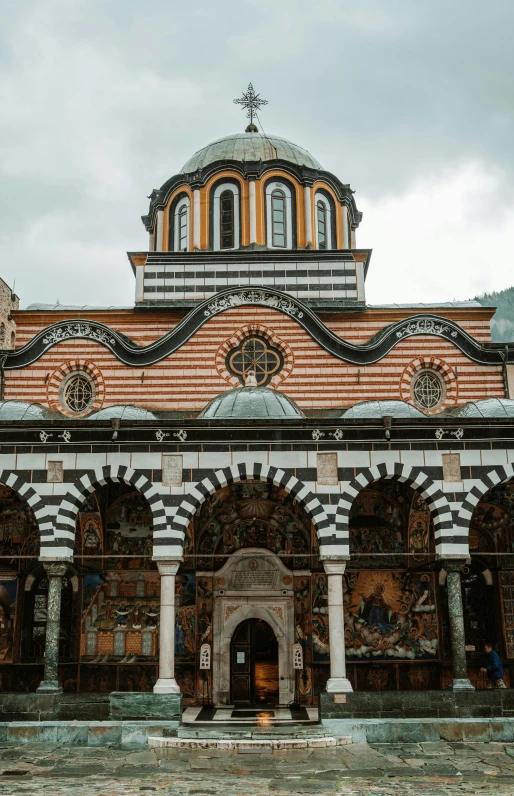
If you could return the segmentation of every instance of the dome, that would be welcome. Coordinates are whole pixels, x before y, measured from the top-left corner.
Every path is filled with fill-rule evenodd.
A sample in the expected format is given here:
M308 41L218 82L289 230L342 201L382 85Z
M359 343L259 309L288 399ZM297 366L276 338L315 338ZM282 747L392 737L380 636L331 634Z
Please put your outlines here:
M19 400L5 400L0 402L0 421L10 421L23 420L27 421L40 420L49 420L62 419L62 415L55 411L36 403L30 403Z
M298 407L288 396L274 389L254 387L241 387L224 392L212 400L200 413L199 418L216 419L300 419L305 417Z
M482 417L487 418L514 418L514 399L506 399L493 398L471 402L451 410L447 413L455 417L464 418L478 418Z
M368 419L381 418L384 416L391 416L395 418L406 419L417 419L425 417L423 413L415 407L405 401L397 400L386 400L384 401L364 401L356 404L343 413L344 419Z
M124 420L156 420L157 418L153 413L143 408L132 405L115 405L97 411L88 416L87 420L108 420L116 418Z
M317 170L323 170L321 164L305 149L281 137L272 135L266 136L260 132L254 133L239 133L216 140L196 152L184 165L181 170L182 173L189 173L197 171L212 163L222 160L251 161L269 161L278 159L288 161L298 166L305 166Z

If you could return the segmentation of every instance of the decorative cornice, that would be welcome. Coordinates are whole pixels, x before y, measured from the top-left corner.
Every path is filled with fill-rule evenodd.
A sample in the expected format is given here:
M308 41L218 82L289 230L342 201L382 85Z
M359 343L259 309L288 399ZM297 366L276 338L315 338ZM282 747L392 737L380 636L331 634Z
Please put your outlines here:
M362 219L362 212L358 211L352 191L349 185L341 182L335 175L328 171L313 169L306 166L299 166L286 160L277 159L269 161L254 161L222 160L214 162L192 173L180 173L171 177L158 189L154 189L150 195L150 204L148 214L141 217L148 232L153 231L157 211L165 208L172 193L182 185L202 187L218 172L232 170L239 173L245 179L262 178L267 172L279 170L294 177L301 185L312 184L318 180L327 182L331 186L340 202L345 203L350 211L352 219L352 227L356 229Z
M78 319L66 322L60 322L44 329L22 348L8 353L4 369L18 369L26 367L40 358L47 350L65 340L76 338L86 338L105 346L124 364L135 367L150 366L171 355L192 338L197 331L215 315L239 306L262 306L275 309L289 316L305 329L312 339L337 359L356 365L368 365L378 362L407 337L418 335L438 336L451 342L472 361L482 364L504 365L504 352L483 346L452 320L429 314L417 315L400 321L387 327L365 344L358 345L345 341L328 328L305 304L283 292L269 288L263 289L244 289L236 287L220 292L200 304L185 316L183 320L166 335L145 347L139 347L119 333L100 323ZM514 362L514 349L509 354L509 362Z

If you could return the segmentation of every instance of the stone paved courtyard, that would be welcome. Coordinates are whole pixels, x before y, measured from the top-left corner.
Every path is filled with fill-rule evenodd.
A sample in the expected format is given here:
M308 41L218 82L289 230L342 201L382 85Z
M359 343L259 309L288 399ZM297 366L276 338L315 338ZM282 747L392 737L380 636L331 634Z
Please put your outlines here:
M39 794L85 796L113 796L151 793L187 796L260 796L264 794L382 794L417 794L421 795L495 793L501 795L514 793L514 744L490 743L426 743L398 745L375 745L357 744L341 748L249 753L229 753L218 750L203 750L196 752L174 752L172 757L162 757L154 751L121 749L110 747L83 747L48 744L0 745L0 795Z

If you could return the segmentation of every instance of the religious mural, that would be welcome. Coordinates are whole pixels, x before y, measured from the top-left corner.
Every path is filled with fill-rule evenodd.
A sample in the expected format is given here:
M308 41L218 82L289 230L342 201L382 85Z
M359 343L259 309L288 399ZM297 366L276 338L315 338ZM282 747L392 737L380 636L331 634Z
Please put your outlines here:
M477 505L470 523L470 549L475 552L494 554L494 553L503 554L497 564L503 567L514 567L514 481L497 486L488 492ZM506 554L512 552L512 556Z
M18 580L16 574L7 572L2 574L0 571L0 663L12 662L13 656L14 638L16 623L17 595Z
M8 557L13 555L13 559L8 565L19 568L21 561L16 562L14 557L21 556L33 556L37 558L39 551L39 535L37 523L31 508L17 493L4 485L0 485L0 552L3 562L9 561Z
M426 659L435 660L439 658L438 641L439 634L433 573L426 573L399 571L363 571L345 575L345 638L347 658L375 660L379 658L414 659Z

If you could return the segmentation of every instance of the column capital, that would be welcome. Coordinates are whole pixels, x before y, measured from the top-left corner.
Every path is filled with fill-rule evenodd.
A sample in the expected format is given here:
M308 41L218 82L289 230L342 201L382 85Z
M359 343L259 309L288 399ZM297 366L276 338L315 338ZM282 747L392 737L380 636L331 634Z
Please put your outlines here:
M177 572L180 566L181 562L177 560L172 561L168 560L156 561L160 575L176 575Z
M464 567L469 564L469 559L455 558L440 558L438 560L442 568L447 572L453 572L457 571L461 572Z
M326 559L322 561L324 569L327 575L343 575L345 571L347 560L338 560Z
M46 571L49 577L64 577L67 571L68 567L67 563L63 562L53 561L43 563L44 568Z

